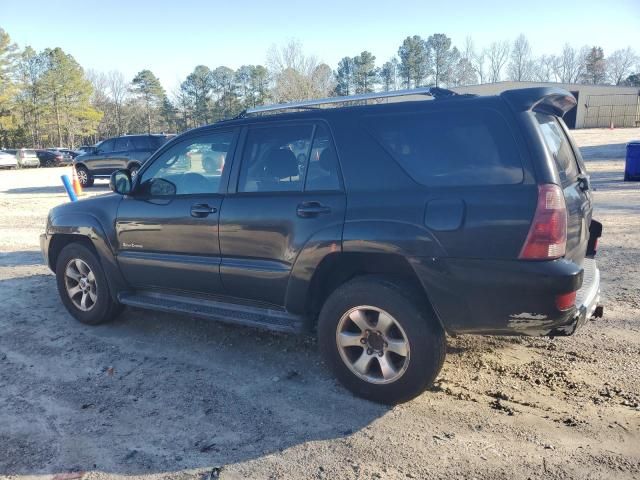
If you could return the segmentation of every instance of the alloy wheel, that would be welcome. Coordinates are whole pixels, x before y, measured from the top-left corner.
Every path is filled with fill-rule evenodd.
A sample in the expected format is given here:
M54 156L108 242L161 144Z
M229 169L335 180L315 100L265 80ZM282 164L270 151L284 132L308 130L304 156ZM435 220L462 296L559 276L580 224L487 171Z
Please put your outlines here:
M95 305L97 301L97 285L94 273L86 262L77 258L69 261L65 269L65 284L67 293L74 306L82 311L90 311Z
M406 372L410 359L410 348L407 336L399 322L386 311L372 306L359 306L351 309L342 316L338 324L336 332L336 342L341 358L345 364L355 375L368 382L376 384L388 384L396 381Z

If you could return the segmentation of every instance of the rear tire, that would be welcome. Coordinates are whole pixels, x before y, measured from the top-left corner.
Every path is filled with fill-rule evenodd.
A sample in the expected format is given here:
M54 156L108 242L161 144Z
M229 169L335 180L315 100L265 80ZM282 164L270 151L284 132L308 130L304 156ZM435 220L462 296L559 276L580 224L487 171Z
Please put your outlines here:
M133 164L128 167L132 180L136 176L140 168L140 165L136 164Z
M446 345L444 332L425 299L408 284L374 276L356 277L333 292L326 301L321 311L318 326L319 346L326 362L341 383L353 393L367 399L386 404L394 404L407 401L419 395L431 385L440 371L444 362Z
M76 167L75 167L79 182L82 188L86 188L91 187L94 183L94 179L92 175L91 175L86 167L81 165Z
M90 325L97 325L112 320L122 311L123 306L112 299L108 283L101 264L95 253L88 247L80 243L70 243L61 250L56 263L56 277L59 294L63 303L71 315L81 322Z

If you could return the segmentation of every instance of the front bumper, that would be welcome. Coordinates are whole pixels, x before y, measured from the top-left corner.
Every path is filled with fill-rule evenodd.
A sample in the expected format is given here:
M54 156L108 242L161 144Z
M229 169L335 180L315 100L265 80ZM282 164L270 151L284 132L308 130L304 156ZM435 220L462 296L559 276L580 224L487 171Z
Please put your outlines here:
M46 233L42 233L39 238L40 242L40 248L45 264L49 266L51 269L51 265L49 263L49 250L50 236Z

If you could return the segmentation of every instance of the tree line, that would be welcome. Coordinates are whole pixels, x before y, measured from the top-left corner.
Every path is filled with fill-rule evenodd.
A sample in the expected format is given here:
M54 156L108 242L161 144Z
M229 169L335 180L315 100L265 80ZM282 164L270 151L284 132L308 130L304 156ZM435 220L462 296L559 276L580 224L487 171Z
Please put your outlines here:
M300 43L293 40L282 46L273 46L267 53L265 65L243 65L235 70L225 66L211 67L199 64L172 92L167 92L151 69L143 69L130 80L118 71L100 72L85 69L69 54L58 47L37 52L29 46L22 48L12 42L8 33L0 27L0 147L76 146L127 133L176 132L235 116L245 109L265 104L334 96L340 96L427 86L451 87L505 80L625 85L640 86L640 60L631 48L616 50L606 57L602 48L597 46L579 48L565 44L559 54L534 56L529 41L522 34L512 41L496 41L479 50L469 36L459 49L446 34L437 33L425 38L418 35L406 37L399 47L397 54L380 65L372 52L364 51L352 57L346 56L339 61L335 69L304 52Z

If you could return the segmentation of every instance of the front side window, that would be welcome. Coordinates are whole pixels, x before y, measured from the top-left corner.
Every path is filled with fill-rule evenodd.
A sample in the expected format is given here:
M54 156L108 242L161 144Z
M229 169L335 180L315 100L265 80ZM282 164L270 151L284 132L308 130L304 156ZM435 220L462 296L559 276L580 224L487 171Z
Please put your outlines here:
M172 146L158 157L143 173L138 187L142 193L152 196L158 196L218 193L221 189L221 177L226 165L226 161L234 138L234 131L212 133L183 141Z
M571 146L564 132L555 117L549 114L535 113L535 116L547 147L554 159L562 182L571 181L575 181L579 173L577 162Z
M304 182L305 170L310 151L313 129L313 125L278 125L280 126L254 127L249 129L243 152L238 188L238 192L266 192L289 191L302 191Z
M129 139L126 137L120 137L115 140L115 145L114 150L118 152L125 151L129 150Z
M97 147L98 153L103 154L112 152L114 147L114 140L112 139L108 139L110 140L106 140L103 142Z
M497 111L481 109L461 111L451 110L437 112L401 114L370 117L365 120L369 129L385 149L389 152L414 180L428 186L457 186L517 184L523 181L523 168L516 144L505 121Z

